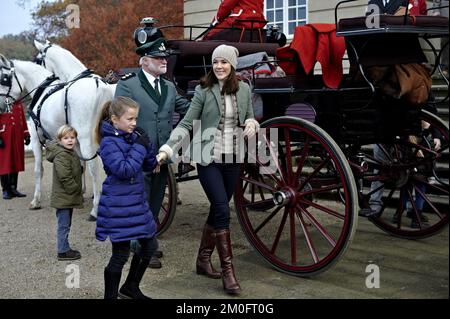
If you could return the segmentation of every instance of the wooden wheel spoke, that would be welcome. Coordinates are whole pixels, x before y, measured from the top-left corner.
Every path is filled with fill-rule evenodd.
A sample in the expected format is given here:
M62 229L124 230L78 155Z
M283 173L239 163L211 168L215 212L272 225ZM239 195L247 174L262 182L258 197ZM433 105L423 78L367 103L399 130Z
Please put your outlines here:
M383 153L385 158L389 160L388 161L392 162L393 158L392 157L386 149L382 144L377 144L377 145ZM378 159L377 161L379 162Z
M264 219L264 221L255 229L255 233L258 233L273 217L280 211L282 207L277 207L268 217Z
M302 189L307 183L309 183L311 179L317 175L323 167L331 161L331 158L329 157L321 162L314 170L300 185L298 189Z
M308 191L302 192L298 195L304 196L317 194L322 193L333 190L338 190L342 188L342 184L337 184L335 185L331 185L327 186L317 189L312 189Z
M396 190L397 189L393 188L388 195L387 199L384 202L380 210L379 215L380 216L382 215L387 206L388 201L392 198L393 195Z
M290 185L293 181L293 173L292 160L291 145L290 130L287 128L284 129L285 139L285 148L286 152L285 156L286 168L286 178L288 182Z
M294 178L295 185L298 185L299 178L305 164L306 159L309 153L309 136L307 136L306 140L300 155L300 160L298 164L297 165L297 169Z
M278 154L276 154L270 142L268 141L266 136L264 135L263 134L263 139L269 150L273 163L275 163L276 169L279 173L281 178L281 181L283 186L286 185L286 181L284 178L285 174L281 167ZM258 163L262 166L260 167L264 167L264 165L257 159ZM272 176L275 174L269 174Z
M312 224L322 235L333 248L336 246L336 241L328 232L316 219L307 209L300 207L302 206L297 205L297 208L301 210L306 216Z
M303 197L300 201L300 202L313 207L328 214L343 220L345 219L345 215L340 214L337 212L328 208L313 202L308 200L304 198Z
M265 184L264 183L250 178L242 177L241 179L245 181L250 184L258 186L259 188L263 188L268 190L272 192L275 192L276 190L275 188L269 185Z
M294 210L292 207L290 210L289 208L290 226L290 234L291 240L290 238L291 248L291 264L296 266L297 262L296 254L297 248L297 243L295 227L295 219Z
M448 196L449 194L449 190L442 187L440 186L442 185L437 185L426 182L425 184L426 184L427 189L430 188L431 188L438 191L443 193L443 194ZM416 181L420 182L424 183L423 182L416 178L413 179Z
M425 200L432 209L438 216L441 219L439 220L443 220L444 218L437 208L433 204L423 191L416 185L414 185L414 188L416 192L416 196L417 196L417 192ZM419 219L418 218L420 224L420 217ZM415 205L414 206L415 208Z
M276 234L274 241L270 250L271 254L275 254L275 252L278 246L279 241L281 237L281 234L285 226L288 214L288 210L286 208Z
M243 208L252 209L258 210L260 207L264 207L268 204L273 204L273 199L266 199L258 201L255 201L253 197L253 200L250 202L242 205Z
M319 262L319 258L316 250L313 244L310 232L309 231L303 218L301 210L298 212L296 214L299 219L300 224L303 232L305 235L306 240L311 256L316 264Z

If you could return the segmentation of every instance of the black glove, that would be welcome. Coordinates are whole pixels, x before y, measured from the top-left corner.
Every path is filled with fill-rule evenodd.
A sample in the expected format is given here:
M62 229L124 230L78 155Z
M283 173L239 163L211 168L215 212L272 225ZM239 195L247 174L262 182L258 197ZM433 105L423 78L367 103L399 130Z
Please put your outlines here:
M2 139L0 137L0 148L3 148L4 147L4 143Z
M141 128L137 127L135 130L138 136L136 140L135 139L135 143L141 144L143 146L147 149L150 143L150 140L148 136L145 131Z
M30 143L30 136L26 136L24 139L25 145L29 145Z

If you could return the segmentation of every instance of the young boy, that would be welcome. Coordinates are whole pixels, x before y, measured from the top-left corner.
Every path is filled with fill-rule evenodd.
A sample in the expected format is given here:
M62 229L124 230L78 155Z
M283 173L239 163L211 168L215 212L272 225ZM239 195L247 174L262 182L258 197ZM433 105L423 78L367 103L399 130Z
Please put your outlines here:
M71 249L68 240L71 224L73 208L83 208L82 197L82 169L79 158L74 149L77 142L77 131L72 127L68 125L64 125L57 130L57 143L51 144L47 147L47 152L46 156L47 160L53 163L53 178L51 198L51 207L56 208L56 215L58 220L57 229L57 256L58 260L75 260L81 258L80 252Z

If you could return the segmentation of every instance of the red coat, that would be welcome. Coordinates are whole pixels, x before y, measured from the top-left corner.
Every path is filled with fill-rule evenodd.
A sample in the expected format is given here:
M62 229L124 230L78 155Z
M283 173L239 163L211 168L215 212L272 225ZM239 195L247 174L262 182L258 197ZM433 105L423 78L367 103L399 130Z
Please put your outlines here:
M410 14L414 16L423 15L427 15L427 5L425 0L409 0L409 2L412 6L412 8L410 10Z
M24 138L30 136L27 125L22 104L14 104L11 113L0 113L0 137L3 141L4 147L0 149L0 175L24 171L25 167L24 162Z
M264 15L264 0L223 0L213 21L214 27L222 27L229 28L233 27L250 29L252 26L252 22L237 22L237 20L255 20L266 21ZM214 28L203 38L206 39L212 35L223 30L221 29ZM253 23L253 29L263 29L266 23Z
M306 74L311 73L317 61L321 64L323 81L326 86L330 88L338 88L343 76L343 69L342 62L346 47L344 37L336 37L335 24L306 24L308 25L296 27L293 39L288 49L284 48L277 49L277 57L281 59L287 54L292 53L291 50L295 51ZM289 74L295 74L297 66L294 64L283 68Z

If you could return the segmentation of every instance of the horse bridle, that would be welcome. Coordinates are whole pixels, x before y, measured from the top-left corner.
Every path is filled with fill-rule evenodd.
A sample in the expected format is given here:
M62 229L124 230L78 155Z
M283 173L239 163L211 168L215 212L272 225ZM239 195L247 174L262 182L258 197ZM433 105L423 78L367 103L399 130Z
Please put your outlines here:
M15 79L20 89L20 93L22 93L23 89L15 72L13 62L5 59L4 61L9 63L9 67L5 65L2 62L0 65L0 85L8 88L8 92L6 93L0 93L0 96L6 96L5 103L8 109L9 107L10 109L11 105L17 100L12 96L10 94L12 89L13 83L13 78Z
M42 65L42 66L46 67L45 60L48 49L54 44L50 43L49 43L47 47L45 47L43 51L40 51L40 55L39 59L36 55L35 61L38 65Z

